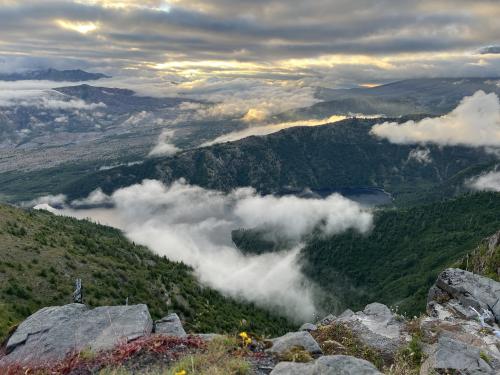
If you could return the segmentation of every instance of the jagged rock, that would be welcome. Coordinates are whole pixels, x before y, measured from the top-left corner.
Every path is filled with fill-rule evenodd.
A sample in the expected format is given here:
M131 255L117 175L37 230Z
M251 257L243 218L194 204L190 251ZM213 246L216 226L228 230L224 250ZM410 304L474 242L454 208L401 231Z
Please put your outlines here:
M341 314L340 314L338 318L341 319L349 318L350 317L354 315L354 313L351 309L347 309Z
M287 362L279 362L271 372L270 375L306 375L313 374L313 364L309 363Z
M498 301L500 297L500 283L484 277L459 269L447 269L440 274L434 286L429 290L427 308L428 317L421 320L420 328L424 342L430 347L426 347L429 357L422 369L422 374L432 373L432 370L448 369L454 369L466 374L479 374L500 373L500 356L499 343L500 329L495 322L499 317L500 307ZM488 358L487 363L483 358Z
M315 331L317 330L317 326L315 324L309 323L304 323L299 329L299 331L309 331L307 332Z
M307 363L283 362L280 363L272 370L271 375L382 375L382 373L377 370L374 365L367 361L350 356L338 355L332 356L324 356L319 358L313 362Z
M281 354L295 347L302 347L311 354L316 355L322 354L322 351L319 345L311 335L309 332L303 331L298 332L292 332L285 334L286 335L271 340L272 345L267 351L274 354Z
M486 357L478 348L450 338L441 336L439 340L431 354L422 365L420 375L429 375L437 373L449 373L454 370L457 374L499 374L488 362L482 359Z
M427 303L429 303L432 301L437 301L438 303L442 303L447 301L451 299L451 296L446 292L440 288L435 285L433 285L429 290L427 299Z
M338 317L335 322L346 324L356 336L366 345L378 351L384 359L391 360L399 349L408 338L403 329L404 325L403 322L397 319L387 306L379 303L373 303L366 306L363 312L353 313L349 311Z
M180 319L176 313L173 313L155 322L155 333L160 334L171 336L179 337L183 337L187 336L187 335L183 327Z
M331 314L330 314L325 317L318 323L321 325L327 325L332 323L337 317L335 315Z
M153 323L146 305L116 306L108 306L100 307L90 310L83 304L70 304L62 306L47 307L38 311L22 322L8 341L6 348L8 355L3 358L0 363L41 363L49 361L61 360L69 354L86 349L97 351L110 349L121 343L126 342L151 334Z
M497 322L500 322L500 283L488 278L471 273L463 270L450 268L442 272L438 277L435 285L439 288L446 292L452 297L458 301L461 305L467 309L473 308L480 312L484 310L490 310L493 314Z

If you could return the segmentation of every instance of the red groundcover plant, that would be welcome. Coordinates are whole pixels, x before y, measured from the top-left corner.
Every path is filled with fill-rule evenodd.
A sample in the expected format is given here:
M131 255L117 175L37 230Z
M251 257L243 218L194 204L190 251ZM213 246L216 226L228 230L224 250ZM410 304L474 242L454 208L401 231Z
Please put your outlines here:
M194 336L190 336L183 338L155 335L119 345L111 351L101 352L94 355L89 355L84 352L76 353L68 356L63 360L58 362L41 364L12 364L0 366L0 373L3 375L17 375L21 374L28 375L46 374L55 375L66 375L72 373L85 374L89 374L104 367L108 367L119 366L132 357L139 354L167 355L173 361L187 352L195 350L202 350L206 348L204 341L198 337Z

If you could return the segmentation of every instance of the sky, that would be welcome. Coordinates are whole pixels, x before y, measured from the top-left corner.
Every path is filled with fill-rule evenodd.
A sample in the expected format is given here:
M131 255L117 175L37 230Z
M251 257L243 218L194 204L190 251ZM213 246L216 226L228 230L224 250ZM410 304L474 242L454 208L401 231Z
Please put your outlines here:
M124 76L147 76L178 86L181 91L224 80L265 80L275 85L307 87L315 86L342 87L377 84L403 78L430 76L495 76L500 70L500 6L497 0L317 0L310 2L298 0L139 0L114 1L98 0L0 0L0 72L46 67L79 68Z

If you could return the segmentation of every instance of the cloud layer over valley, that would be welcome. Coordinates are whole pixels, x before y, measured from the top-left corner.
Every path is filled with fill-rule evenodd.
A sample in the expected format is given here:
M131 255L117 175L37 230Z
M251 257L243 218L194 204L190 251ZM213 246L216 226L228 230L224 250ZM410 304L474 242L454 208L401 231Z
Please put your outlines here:
M372 214L360 205L337 194L332 195L324 199L306 199L293 196L260 196L252 188L241 188L227 194L209 190L177 181L168 187L155 180L146 180L139 184L121 189L108 196L97 190L86 199L75 202L75 206L88 203L112 203L114 208L99 208L87 210L77 210L68 206L61 210L55 210L48 205L52 202L60 203L61 197L37 201L42 209L48 209L56 213L84 218L89 217L99 222L121 228L131 240L147 246L157 253L166 256L170 259L184 262L192 266L200 280L228 295L241 297L279 311L299 320L310 319L315 311L315 289L302 274L298 258L302 238L316 229L327 235L339 233L351 228L361 232L369 231L372 225ZM231 239L231 231L240 228L252 228L268 230L294 244L293 248L285 251L260 255L244 255L236 248Z

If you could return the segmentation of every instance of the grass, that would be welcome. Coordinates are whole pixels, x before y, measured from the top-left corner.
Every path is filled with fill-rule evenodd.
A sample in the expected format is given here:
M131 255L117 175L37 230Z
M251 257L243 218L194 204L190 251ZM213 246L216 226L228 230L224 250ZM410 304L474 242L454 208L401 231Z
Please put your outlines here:
M422 350L422 344L421 340L419 336L416 335L412 337L410 342L397 353L394 359L394 363L384 370L387 375L419 375L420 371L420 367L424 359L424 354Z
M295 346L277 356L280 361L291 362L298 362L305 363L310 362L314 359L311 355L304 347L300 346Z
M233 337L218 337L197 350L181 356L178 360L165 365L165 363L159 363L148 368L132 369L127 365L120 364L113 366L104 367L99 371L99 375L131 375L138 372L142 374L151 375L245 375L251 373L251 365L247 359L248 352L240 346L240 340Z
M311 332L311 333L320 346L325 355L348 355L364 359L374 364L377 368L382 369L384 365L384 362L380 354L375 350L362 343L346 325L342 323L334 323L329 325L319 327L318 330Z
M465 256L463 259L456 263L456 267L490 278L496 281L500 281L500 246L493 248L489 248L486 239L473 251Z
M247 330L265 335L282 334L290 329L288 321L250 303L224 297L215 290L200 285L187 265L170 261L128 241L118 230L88 222L65 217L59 217L43 211L27 211L0 204L0 342L11 328L42 307L71 303L75 278L81 278L83 282L85 302L92 307L103 305L123 305L128 297L129 304L146 303L154 320L176 311L184 321L187 331L199 333L234 333L241 330Z
M171 375L182 374L184 370L187 375L243 375L250 374L251 370L251 365L245 357L245 350L241 349L239 345L239 340L227 337L225 338L217 338L210 342L204 352L186 356L172 366L170 370L166 372L166 375Z

